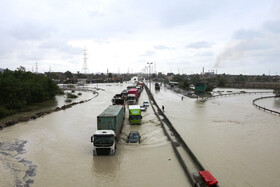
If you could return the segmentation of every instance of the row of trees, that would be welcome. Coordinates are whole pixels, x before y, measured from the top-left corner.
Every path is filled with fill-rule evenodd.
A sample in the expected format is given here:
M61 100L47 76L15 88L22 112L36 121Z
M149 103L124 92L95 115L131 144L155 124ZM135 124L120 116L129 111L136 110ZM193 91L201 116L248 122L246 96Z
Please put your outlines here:
M54 98L54 97L59 90L57 86L52 80L45 76L41 74L35 74L30 72L26 72L22 70L12 71L6 70L0 73L0 118L9 115L18 111L22 109L28 105L32 103L42 102L43 101Z
M181 75L177 74L172 77L172 81L177 82L178 82L178 84L179 88L183 89L187 89L188 90L191 84L194 85L197 83L201 82L205 82L207 86L205 91L211 91L217 86L223 87L225 84L225 80L223 77L219 76L216 77L212 79L207 79L207 81L201 79L200 75L197 74L193 75L185 76L187 75Z

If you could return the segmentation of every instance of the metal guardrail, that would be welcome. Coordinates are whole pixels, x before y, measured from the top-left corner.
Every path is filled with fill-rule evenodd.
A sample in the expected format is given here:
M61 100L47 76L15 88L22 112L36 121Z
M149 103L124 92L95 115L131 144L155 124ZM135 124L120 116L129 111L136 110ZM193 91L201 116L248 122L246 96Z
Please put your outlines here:
M263 94L263 93L267 94L271 93L271 94L274 92L239 92L237 93L232 93L224 94L216 95L208 97L209 99L219 97L227 96L240 95L244 95L259 94Z
M266 96L268 97L263 97L257 98L252 101L252 103L256 108L266 111L276 114L280 116L280 112L266 108L256 104L255 102L259 100L271 98L277 98L280 96Z
M172 143L172 146L176 156L184 171L189 180L193 187L194 186L198 187L201 185L200 184L196 182L192 176L192 174L189 170L187 166L178 149L181 146L188 155L189 155L193 162L196 167L197 168L198 168L197 172L205 170L201 163L199 161L184 141L180 135L173 126L172 124L164 113L160 108L156 102L152 94L147 86L145 84L145 88L149 98L152 107L156 116L157 116L161 123L165 134ZM168 132L168 130L166 129L166 125L172 133L172 134L176 139L175 141ZM161 115L163 118L162 120L160 117ZM155 105L156 109L154 107Z

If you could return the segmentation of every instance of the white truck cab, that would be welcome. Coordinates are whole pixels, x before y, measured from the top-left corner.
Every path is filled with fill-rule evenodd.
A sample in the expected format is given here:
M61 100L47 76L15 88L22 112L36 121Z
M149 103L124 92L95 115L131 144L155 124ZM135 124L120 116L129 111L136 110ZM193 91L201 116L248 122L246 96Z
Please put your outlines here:
M136 102L136 98L135 94L128 94L127 99L128 104L131 105L135 105L137 101Z
M114 131L112 130L97 130L91 138L91 142L93 143L93 155L112 155L115 153L116 149L116 136Z

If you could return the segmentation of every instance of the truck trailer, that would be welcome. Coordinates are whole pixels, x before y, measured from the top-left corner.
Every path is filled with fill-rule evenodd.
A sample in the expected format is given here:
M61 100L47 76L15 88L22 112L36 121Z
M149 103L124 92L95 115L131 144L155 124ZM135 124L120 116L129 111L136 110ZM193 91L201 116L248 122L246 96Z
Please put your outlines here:
M129 118L130 124L141 124L141 122L142 118L140 105L129 105Z
M91 137L91 141L93 144L93 155L102 155L106 154L113 155L115 152L116 148L116 144L118 140L123 127L124 119L125 115L124 111L124 107L121 105L112 105L107 108L98 116L97 117L97 131Z

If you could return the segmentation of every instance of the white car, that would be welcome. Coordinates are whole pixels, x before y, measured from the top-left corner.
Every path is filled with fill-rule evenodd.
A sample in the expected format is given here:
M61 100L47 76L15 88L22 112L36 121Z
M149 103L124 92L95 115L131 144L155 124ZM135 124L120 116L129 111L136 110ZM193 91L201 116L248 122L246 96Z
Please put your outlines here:
M146 106L142 105L143 106L140 106L141 111L146 111Z
M149 102L145 101L143 102L143 106L148 107L149 106Z

